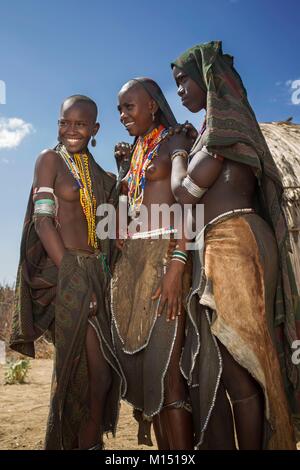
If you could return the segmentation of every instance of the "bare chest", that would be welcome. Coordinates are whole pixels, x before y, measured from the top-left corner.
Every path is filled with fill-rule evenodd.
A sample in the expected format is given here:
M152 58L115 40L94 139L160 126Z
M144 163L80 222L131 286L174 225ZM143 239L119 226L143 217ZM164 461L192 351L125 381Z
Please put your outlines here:
M168 153L166 149L162 147L159 151L157 155L156 155L148 166L145 172L146 181L151 182L162 180L167 179L165 178L170 178L171 174L171 162Z
M59 167L55 183L55 192L57 197L68 202L74 202L79 201L80 194L79 191L79 187L75 179L66 165L63 161L60 161Z

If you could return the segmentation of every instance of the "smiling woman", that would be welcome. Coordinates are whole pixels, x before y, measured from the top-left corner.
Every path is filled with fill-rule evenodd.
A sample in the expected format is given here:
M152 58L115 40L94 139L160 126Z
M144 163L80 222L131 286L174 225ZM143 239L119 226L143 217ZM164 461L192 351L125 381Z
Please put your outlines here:
M88 150L89 141L97 134L100 126L97 122L97 106L90 98L76 94L63 102L59 122L59 145L53 150L49 149L42 152L36 162L32 194L28 205L23 234L16 292L18 300L14 318L11 348L34 357L34 341L48 329L52 335L56 351L56 356L51 403L45 445L46 449L102 448L102 433L116 430L121 377L111 342L109 316L106 294L109 279L110 245L109 240L101 240L101 248L96 235L96 209L99 204L108 202L114 195L115 178L99 167Z
M171 190L171 161L170 156L174 150L173 137L168 138L168 127L176 125L176 120L159 86L150 78L139 78L128 81L119 92L119 106L120 120L134 140L133 146L116 145L117 153L131 161L127 176L123 180L122 191L128 196L129 206L129 215L134 223L145 210L149 216L146 224L130 238L118 241L122 252L116 264L112 280L112 302L113 326L112 331L117 355L125 375L126 384L124 397L134 408L134 414L140 425L138 437L141 444L151 445L149 430L149 424L152 420L159 449L170 450L193 450L193 430L191 408L188 397L186 379L180 371L180 358L185 326L185 313L183 302L189 286L189 267L184 237L171 240L165 238L169 234L174 238L177 228L163 225L163 220L155 221L151 209L156 203L171 207L175 200ZM193 141L185 136L184 148L189 149Z
M82 100L86 109L83 116L82 111L78 106L74 108L74 102L75 98L71 97L63 103L61 110L61 116L58 122L59 130L59 138L61 143L64 144L67 149L70 153L76 153L87 147L89 141L92 136L92 146L95 146L95 135L99 132L100 124L96 122L98 111L96 103L91 100Z

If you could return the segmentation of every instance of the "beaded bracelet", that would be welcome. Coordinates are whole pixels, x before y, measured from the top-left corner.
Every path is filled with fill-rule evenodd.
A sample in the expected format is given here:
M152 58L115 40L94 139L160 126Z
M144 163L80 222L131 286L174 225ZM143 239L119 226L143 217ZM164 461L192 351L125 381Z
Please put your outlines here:
M172 153L173 154L178 152L182 153L181 152L189 154L188 153L185 149L184 149L177 148L173 150Z
M182 258L186 260L188 259L188 257L187 253L184 252L180 250L175 249L173 252L172 256L177 256Z
M175 260L181 262L181 263L186 264L188 259L188 255L184 252L180 250L176 250L176 248L173 252L171 260Z
M172 153L170 158L172 163L174 159L179 156L185 158L183 159L187 159L188 157L188 152L186 150L182 149L175 149Z

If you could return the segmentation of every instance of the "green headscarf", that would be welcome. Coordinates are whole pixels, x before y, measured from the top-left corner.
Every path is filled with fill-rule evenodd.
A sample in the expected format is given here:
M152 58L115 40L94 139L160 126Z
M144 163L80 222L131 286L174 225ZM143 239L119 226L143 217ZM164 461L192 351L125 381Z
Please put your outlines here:
M277 169L258 124L254 113L247 99L247 93L239 75L233 66L233 57L222 53L222 41L214 41L192 47L182 54L172 65L180 68L196 82L207 94L206 130L201 142L213 152L217 152L227 158L248 164L255 168L258 178L264 172L274 180L281 188L281 180Z
M300 328L300 310L299 297L289 256L290 247L288 229L281 205L281 201L283 189L281 180L278 170L247 98L247 93L239 75L233 66L233 57L222 53L222 43L218 41L213 41L208 43L197 45L187 50L175 61L170 65L180 68L197 83L207 94L207 107L205 131L196 141L191 153L196 153L205 145L210 152L219 154L231 160L250 165L254 170L257 176L259 185L259 197L263 216L273 227L278 245L280 257L280 274L277 287L274 325L283 329L283 338L277 345L283 371L288 396L296 415L300 410L300 403L299 392L293 392L300 389L300 365L293 364L291 358L293 351L292 345L294 340L298 339Z

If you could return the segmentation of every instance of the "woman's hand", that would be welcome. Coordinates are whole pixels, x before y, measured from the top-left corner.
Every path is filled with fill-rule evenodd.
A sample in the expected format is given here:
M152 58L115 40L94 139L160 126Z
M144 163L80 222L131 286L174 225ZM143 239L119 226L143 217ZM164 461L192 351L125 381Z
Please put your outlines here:
M129 162L132 150L132 146L128 143L124 142L119 142L121 143L116 144L114 151L115 158L117 162L118 170L122 164L122 163L126 163Z
M167 321L175 320L176 316L180 316L182 309L182 284L183 274L185 267L183 264L177 261L171 261L167 271L162 280L160 285L152 297L152 301L160 298L159 302L158 315L159 317L162 313L166 303L167 303Z
M194 142L198 135L198 133L195 127L189 122L187 121L183 124L178 124L174 127L170 127L168 130L168 136L171 136L175 134L182 134L188 136L186 137L193 140Z
M172 154L172 150L179 149L183 149L189 152L191 149L198 135L197 131L194 126L190 123L186 121L184 124L179 124L176 126L168 129L168 136L170 151Z

